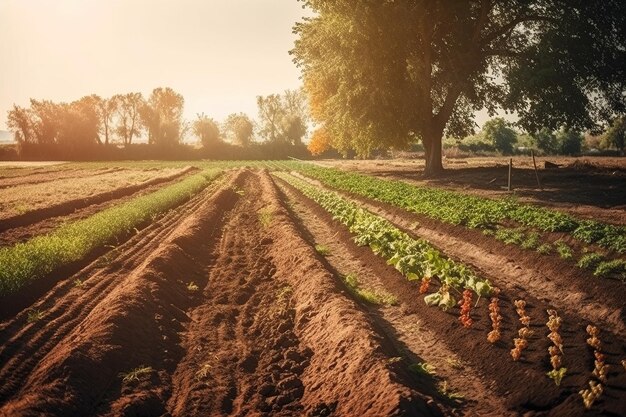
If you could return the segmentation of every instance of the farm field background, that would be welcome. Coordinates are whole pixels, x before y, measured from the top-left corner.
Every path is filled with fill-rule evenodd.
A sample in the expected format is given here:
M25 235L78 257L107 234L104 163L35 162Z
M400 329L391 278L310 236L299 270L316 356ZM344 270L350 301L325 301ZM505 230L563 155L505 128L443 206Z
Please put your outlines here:
M548 158L561 167L547 170L538 158L543 191L538 189L531 158L514 158L513 193L505 191L509 158L448 159L448 174L433 181L418 177L419 162L413 160L217 162L159 161L0 166L0 415L36 415L43 409L55 409L58 415L408 415L626 415L626 167L620 158Z

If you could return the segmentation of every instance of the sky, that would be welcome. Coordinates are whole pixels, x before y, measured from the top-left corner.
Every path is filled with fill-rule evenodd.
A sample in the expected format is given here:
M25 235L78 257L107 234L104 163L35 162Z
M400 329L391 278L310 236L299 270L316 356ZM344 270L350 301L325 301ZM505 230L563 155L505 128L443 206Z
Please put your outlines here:
M147 96L155 87L171 87L185 97L185 117L192 120L198 112L221 121L232 112L242 112L257 118L256 96L277 93L300 87L299 72L288 53L294 44L293 25L308 13L297 0L0 0L0 130L6 129L6 114L13 104L27 106L30 98L58 101L72 101L89 94L109 97L117 93L140 92Z

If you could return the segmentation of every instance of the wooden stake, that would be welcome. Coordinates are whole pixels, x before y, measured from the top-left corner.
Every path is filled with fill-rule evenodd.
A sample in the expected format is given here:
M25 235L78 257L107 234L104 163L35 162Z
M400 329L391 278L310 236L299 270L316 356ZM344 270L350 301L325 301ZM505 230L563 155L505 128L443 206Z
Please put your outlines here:
M512 164L512 159L511 157L509 162L508 179L508 185L507 190L510 192L512 188L511 185Z
M534 152L531 148L531 154L533 162L534 168L534 169L536 176L537 183L541 191L543 191L543 188L539 178Z

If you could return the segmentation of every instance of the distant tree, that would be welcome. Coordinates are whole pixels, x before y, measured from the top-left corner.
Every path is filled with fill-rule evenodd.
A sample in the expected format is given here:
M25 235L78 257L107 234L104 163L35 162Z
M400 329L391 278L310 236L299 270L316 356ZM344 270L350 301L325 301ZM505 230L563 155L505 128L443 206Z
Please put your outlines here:
M311 140L308 145L307 148L312 155L316 156L320 155L331 148L331 140L325 128L321 127L313 132L311 136Z
M36 141L32 111L30 109L13 105L13 108L8 112L7 123L8 128L15 132L15 140L18 144L33 143Z
M210 118L204 114L197 114L197 119L193 121L192 126L193 133L199 138L203 146L204 147L208 147L221 141L221 134L218 126L216 122L211 118Z
M281 123L281 133L285 140L286 141L294 145L302 145L302 139L306 134L307 130L307 126L300 116L293 114L288 114L283 117Z
M99 142L99 135L101 116L99 113L100 105L100 101L99 97L93 95L84 97L69 104L62 103L58 105L59 128L57 142L63 151L68 154L83 156L88 152L91 147Z
M624 151L626 144L626 116L622 116L614 119L613 123L606 133L605 140L607 147L613 146L619 150L622 155L624 155Z
M245 147L249 145L252 139L254 132L254 125L251 119L246 115L242 113L237 114L233 113L228 116L224 124L224 130L232 139L232 143L236 145Z
M108 146L110 139L110 135L113 130L113 119L117 111L120 104L118 96L114 96L110 98L102 98L95 95L93 96L96 101L98 105L99 115L105 139L104 144Z
M260 127L260 136L267 141L275 143L288 143L296 145L300 144L307 131L308 112L306 104L306 97L302 90L286 90L283 95L273 94L265 97L261 96L257 96L257 104L259 109Z
M483 127L483 133L485 138L488 142L492 143L496 150L500 152L504 155L509 155L513 153L514 146L517 141L517 134L503 118L494 118L486 122Z
M427 176L442 172L442 139L444 135L462 138L471 127L473 113L483 107L492 113L500 107L518 113L520 127L527 131L537 131L543 126L553 129L565 124L577 129L587 128L606 120L607 116L624 110L626 106L625 86L626 22L626 3L622 0L486 0L464 1L404 0L356 2L352 0L302 0L303 4L314 12L314 16L296 24L294 31L298 37L292 53L301 71L312 112L316 121L325 125L332 135L334 147L340 150L353 149L363 157L382 147L405 147L417 138L424 144Z
M553 131L547 128L543 128L532 135L534 141L538 149L549 155L556 154L559 152L559 143Z
M51 101L47 100L38 101L33 99L30 99L33 124L36 141L39 145L51 144L55 143L57 139L60 127L60 123L62 114L62 106Z
M143 126L148 130L149 143L161 145L170 145L179 143L182 136L183 121L182 117L184 102L183 96L177 93L169 87L154 89L146 103L139 109L139 113Z
M583 137L581 133L566 127L562 127L556 134L556 138L559 145L559 153L565 155L570 155L574 156L580 154L582 149Z
M118 123L115 129L116 133L122 140L124 145L127 146L132 143L132 139L140 134L141 130L139 111L145 104L143 97L141 93L129 93L125 94L120 94L113 97L118 104L117 109L117 115Z
M270 142L276 142L284 140L281 134L281 128L280 124L285 113L281 101L280 95L276 94L272 94L265 97L261 96L257 96L257 104L259 112L259 117L261 126L259 133L261 137Z

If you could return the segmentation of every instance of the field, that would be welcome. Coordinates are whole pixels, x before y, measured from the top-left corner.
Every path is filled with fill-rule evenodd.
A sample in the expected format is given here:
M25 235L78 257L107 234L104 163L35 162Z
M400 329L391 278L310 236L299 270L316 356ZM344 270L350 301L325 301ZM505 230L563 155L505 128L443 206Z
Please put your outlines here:
M513 192L505 191L508 159L447 160L448 175L435 181L419 178L417 161L328 161L87 163L0 168L0 416L76 415L127 416L254 415L361 416L421 415L428 416L626 416L626 166L620 159L550 160L562 166L546 170L539 159L540 191L531 162L521 157L514 161Z

